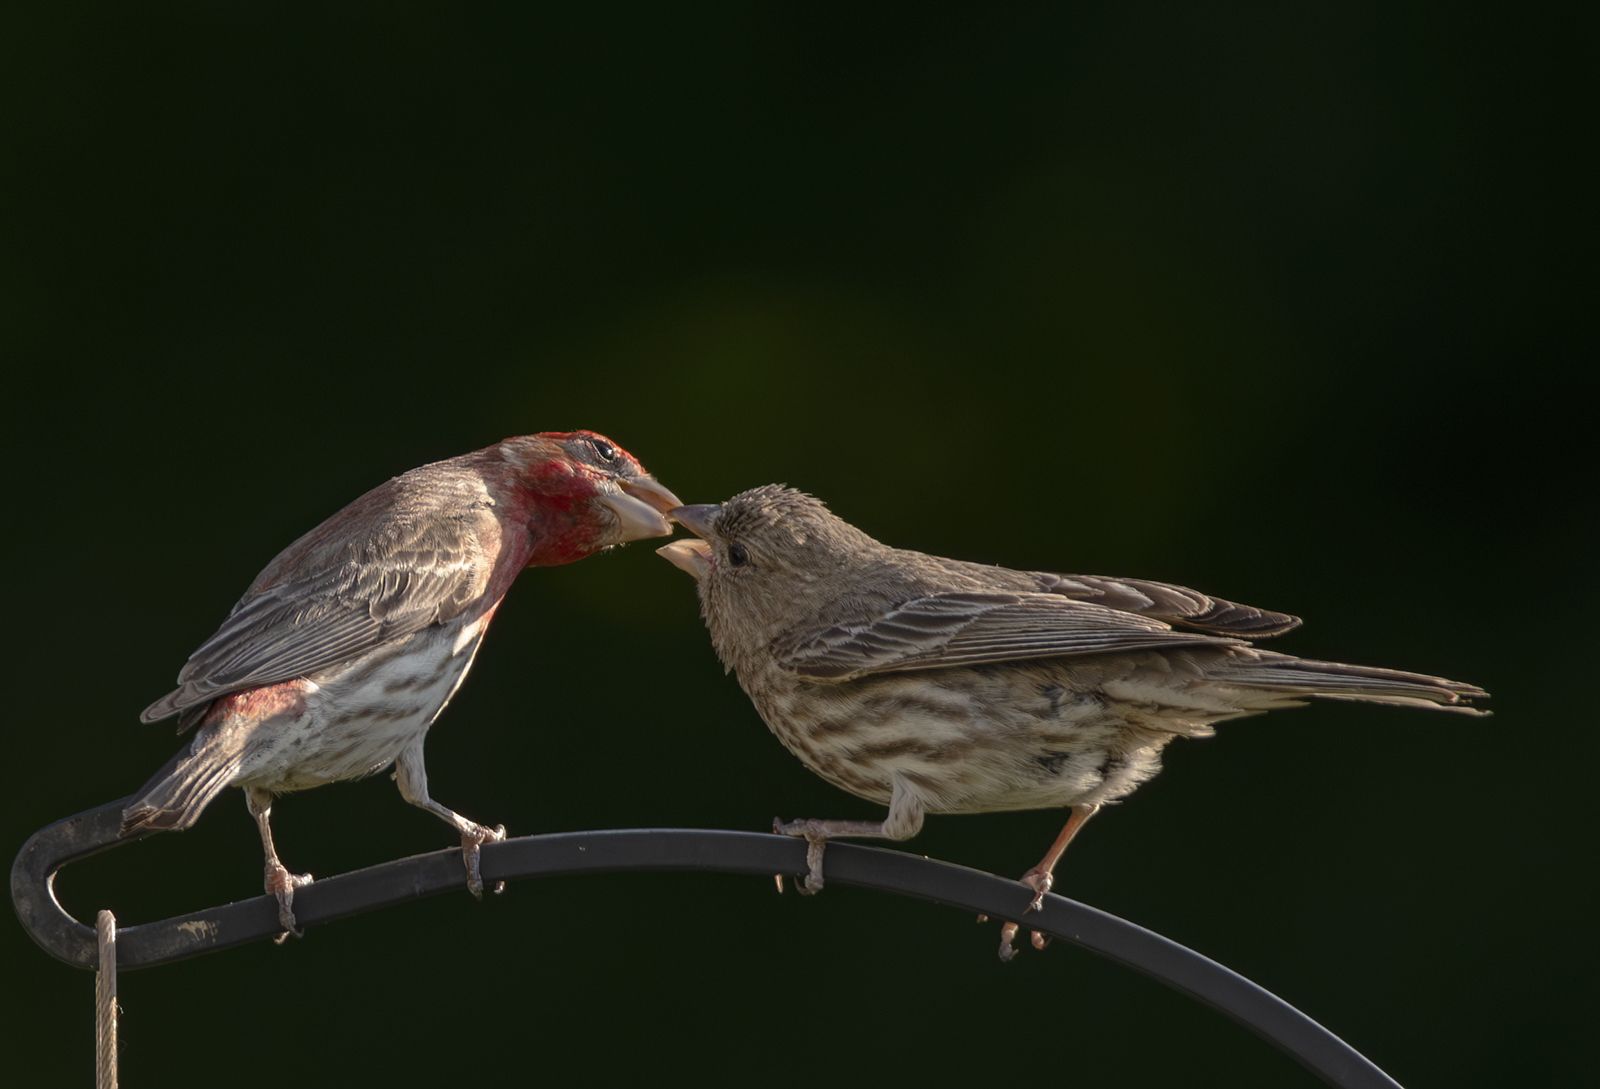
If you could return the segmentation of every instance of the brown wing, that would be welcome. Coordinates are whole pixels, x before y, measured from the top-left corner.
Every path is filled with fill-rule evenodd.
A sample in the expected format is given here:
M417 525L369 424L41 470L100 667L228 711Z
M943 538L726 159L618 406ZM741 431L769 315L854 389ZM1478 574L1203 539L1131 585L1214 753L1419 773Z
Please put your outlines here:
M1160 620L1052 593L1004 593L958 592L933 594L909 600L867 622L834 626L799 641L789 650L774 648L779 667L801 676L841 680L858 675L1048 657L1096 654L1203 645L1241 645L1238 639L1174 631Z
M480 538L495 531L491 502L477 480L431 481L425 495L412 494L402 476L372 491L295 542L264 569L221 627L190 658L178 677L179 688L148 707L140 717L149 723L204 704L228 693L303 676L461 614L486 588L493 560Z
M1040 590L1122 611L1150 617L1203 631L1254 640L1283 634L1302 623L1297 617L1215 598L1185 587L1144 580L1044 573L1033 573Z

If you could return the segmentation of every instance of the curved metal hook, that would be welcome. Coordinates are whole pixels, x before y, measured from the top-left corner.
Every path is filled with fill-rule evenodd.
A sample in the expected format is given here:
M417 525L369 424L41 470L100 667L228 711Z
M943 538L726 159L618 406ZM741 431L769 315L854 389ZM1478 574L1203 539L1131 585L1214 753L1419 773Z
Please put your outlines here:
M1047 894L1041 910L1028 913L1023 924L1141 972L1218 1011L1277 1046L1328 1083L1346 1089L1400 1089L1392 1079L1317 1022L1230 969L1142 927L1055 894ZM681 829L637 829L548 834L484 845L481 860L484 881L620 871L711 871L758 876L807 873L805 842L768 833ZM76 967L96 967L96 931L69 916L54 897L53 877L63 866L138 837L118 839L124 799L54 823L31 836L15 860L11 873L12 900L25 929L48 953ZM914 897L999 919L1015 919L1033 893L1015 881L915 855L835 841L827 845L827 881ZM295 893L295 916L303 928L462 887L465 878L457 848L397 860L315 882ZM157 922L118 929L119 968L152 967L279 934L277 900L263 896Z

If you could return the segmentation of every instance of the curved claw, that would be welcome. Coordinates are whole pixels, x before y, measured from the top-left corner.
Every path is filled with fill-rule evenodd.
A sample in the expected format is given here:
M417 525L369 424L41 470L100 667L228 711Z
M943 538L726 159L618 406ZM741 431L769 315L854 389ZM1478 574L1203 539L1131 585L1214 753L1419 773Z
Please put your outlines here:
M507 834L503 824L491 829L468 821L469 827L462 829L462 855L468 878L467 885L469 890L476 899L482 901L483 889L480 866L481 844L505 841ZM505 881L498 881L494 890L496 894L503 893Z
M803 819L785 823L775 817L773 823L773 832L807 840L807 855L808 873L796 884L799 894L809 896L818 894L825 886L822 862L828 834L822 826L823 822L813 819Z
M1034 896L1025 908L1023 914L1042 909L1044 895L1050 891L1053 881L1051 873L1035 867L1019 879L1022 884L1034 892ZM1002 926L999 955L1002 962L1009 962L1016 954L1013 943L1020 927L1018 923L1007 921ZM1035 949L1042 950L1048 945L1048 939L1042 932L1034 930L1031 937L1031 944ZM984 917L980 917L980 922L984 921Z
M293 874L275 860L267 862L264 886L267 893L276 897L279 909L279 921L284 931L274 939L277 944L282 944L291 935L297 938L304 938L304 932L297 926L292 907L295 890L309 885L314 881L311 874Z
M1041 871L1036 868L1023 875L1018 881L1031 889L1035 894L1023 913L1040 910L1042 907L1044 895L1050 891L1053 885L1053 876L1047 871Z

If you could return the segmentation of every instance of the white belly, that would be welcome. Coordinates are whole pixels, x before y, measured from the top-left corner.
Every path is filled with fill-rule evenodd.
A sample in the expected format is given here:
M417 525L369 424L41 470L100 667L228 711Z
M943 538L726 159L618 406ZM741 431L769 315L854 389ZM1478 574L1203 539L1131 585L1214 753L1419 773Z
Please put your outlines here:
M276 793L306 789L334 781L363 777L386 768L428 729L467 674L490 618L486 615L471 625L429 628L401 642L385 645L332 669L289 683L301 686L303 711L279 713L252 725L241 768L232 785L260 787Z

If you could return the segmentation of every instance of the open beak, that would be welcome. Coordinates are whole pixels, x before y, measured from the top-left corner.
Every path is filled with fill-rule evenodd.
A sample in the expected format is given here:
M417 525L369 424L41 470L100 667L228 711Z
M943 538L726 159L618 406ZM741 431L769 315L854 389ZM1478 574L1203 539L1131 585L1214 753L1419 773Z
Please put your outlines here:
M648 475L629 479L619 479L615 481L619 491L601 495L600 500L616 514L619 520L616 543L651 537L669 536L672 530L665 513L680 508L681 501L668 490Z
M721 504L698 504L700 505L679 506L666 512L668 516L701 538L708 539L711 532L711 526L721 511Z
M697 581L703 579L711 570L710 546L702 540L681 538L657 549L657 553L677 567L694 577Z

